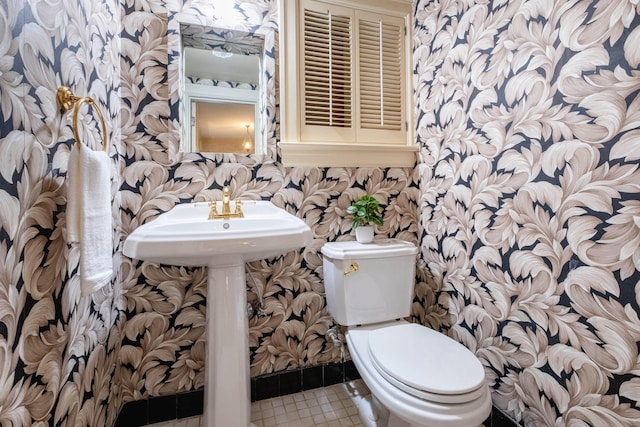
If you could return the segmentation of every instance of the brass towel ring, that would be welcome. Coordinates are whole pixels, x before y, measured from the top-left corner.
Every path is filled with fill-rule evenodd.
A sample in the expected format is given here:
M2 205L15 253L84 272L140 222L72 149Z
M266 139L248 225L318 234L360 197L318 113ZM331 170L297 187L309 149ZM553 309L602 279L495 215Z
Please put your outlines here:
M72 120L72 124L74 137L79 148L82 146L78 131L78 115L80 107L84 103L91 105L96 112L101 123L103 139L102 150L106 152L108 144L108 136L106 132L106 126L104 118L100 109L93 99L90 97L81 98L74 95L68 87L62 86L58 88L57 95L57 99L60 106L65 112L74 107L74 111Z

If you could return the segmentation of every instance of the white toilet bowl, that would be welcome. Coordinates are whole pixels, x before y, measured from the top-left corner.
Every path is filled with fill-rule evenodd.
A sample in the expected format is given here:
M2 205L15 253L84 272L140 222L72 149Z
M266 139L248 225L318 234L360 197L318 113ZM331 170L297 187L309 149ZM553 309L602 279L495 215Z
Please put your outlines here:
M373 402L375 420L364 421L368 426L387 427L473 427L481 425L491 412L491 395L485 381L483 369L476 357L462 345L444 335L423 326L402 321L395 321L380 324L349 328L346 335L348 347L355 365L372 394L385 408L381 408ZM385 328L383 335L395 336L394 342L389 343L386 348L393 354L372 354L372 350L380 351L385 337L375 335ZM388 362L402 352L406 352L407 358L399 358L386 369L379 362ZM402 337L413 334L421 336L421 339L400 344ZM423 354L422 349L431 342L435 345ZM446 352L440 352L437 346L445 342ZM411 355L421 354L426 357L419 361ZM361 413L361 418L372 417ZM408 326L411 330L401 331ZM378 340L372 344L371 338ZM406 375L412 371L416 375Z
M413 244L395 239L388 239L366 244L354 242L331 242L323 246L323 270L328 310L337 323L347 327L347 345L355 365L372 394L371 402L362 406L360 414L366 427L475 427L481 425L491 412L491 396L482 365L472 352L461 344L445 335L426 327L401 320L409 315L413 293L417 248Z

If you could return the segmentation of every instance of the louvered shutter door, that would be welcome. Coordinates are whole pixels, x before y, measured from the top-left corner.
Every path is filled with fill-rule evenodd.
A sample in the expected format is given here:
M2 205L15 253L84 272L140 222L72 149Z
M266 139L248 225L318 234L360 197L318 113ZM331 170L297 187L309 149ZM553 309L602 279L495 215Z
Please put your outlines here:
M350 9L320 4L313 1L303 1L301 10L302 26L302 47L301 51L302 61L302 113L301 139L308 140L341 141L355 138L354 120L353 71L353 13Z
M300 122L300 140L310 142L380 144L392 144L403 145L407 143L405 101L405 22L403 18L365 11L309 0L301 0L300 17L301 26L300 41L300 87L301 101Z
M403 74L404 54L404 21L398 18L369 14L361 12L357 14L358 24L358 56L359 68L358 73L359 128L358 139L368 142L387 142L391 140L396 140L402 144L407 142L404 131L405 115L405 94Z

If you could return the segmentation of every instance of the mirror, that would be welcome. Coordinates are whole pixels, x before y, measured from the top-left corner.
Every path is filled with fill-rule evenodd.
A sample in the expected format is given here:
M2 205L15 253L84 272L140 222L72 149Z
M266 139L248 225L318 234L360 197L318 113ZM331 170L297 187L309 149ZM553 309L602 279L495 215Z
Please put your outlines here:
M258 94L260 78L260 58L257 54L234 53L214 48L208 50L189 47L183 49L185 85L184 93L185 121L185 151L207 152L244 153L261 152L260 98Z
M276 97L275 68L275 30L260 28L260 32L218 28L205 25L173 21L174 33L170 29L169 81L172 115L178 113L181 131L180 152L194 152L217 153L232 155L267 155L275 158ZM179 84L172 87L172 81Z

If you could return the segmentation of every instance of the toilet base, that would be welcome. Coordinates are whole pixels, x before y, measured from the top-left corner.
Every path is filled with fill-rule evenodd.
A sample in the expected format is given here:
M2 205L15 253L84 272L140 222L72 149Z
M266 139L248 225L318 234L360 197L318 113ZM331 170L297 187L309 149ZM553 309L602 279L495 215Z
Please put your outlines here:
M360 419L365 427L388 427L389 412L372 394L368 394L361 399L358 403L358 410Z
M361 398L357 405L360 419L364 427L431 427L427 425L419 425L413 424L401 419L394 414L390 413L388 409L383 406L372 394L370 394ZM476 427L484 427L480 425Z
M485 393L473 400L461 403L446 404L420 399L397 388L383 378L373 365L369 351L368 337L370 331L383 326L379 325L372 325L354 328L347 328L346 339L352 359L364 382L369 389L373 398L369 399L369 403L362 402L363 408L358 404L363 424L369 427L461 427L482 426L483 421L488 417L491 411L491 395L487 385ZM371 412L377 416L368 416Z
M393 414L386 408L371 394L369 394L360 401L358 405L359 416L362 422L365 427L423 427L413 425L399 418Z

